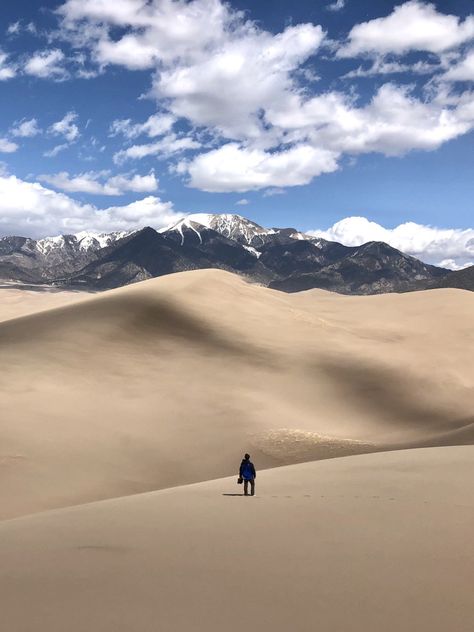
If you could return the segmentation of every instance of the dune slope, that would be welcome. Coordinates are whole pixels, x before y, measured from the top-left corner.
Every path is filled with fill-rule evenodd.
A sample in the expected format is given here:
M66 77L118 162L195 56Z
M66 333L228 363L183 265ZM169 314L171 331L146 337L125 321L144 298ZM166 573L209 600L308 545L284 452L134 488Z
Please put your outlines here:
M474 472L474 447L465 446L362 455L268 470L259 474L256 498L236 497L235 477L25 517L0 523L0 607L9 631L44 630L51 632L178 630L239 632L243 629L304 632L344 630L350 632L417 630L421 632L465 632L472 627L472 587L474 579L472 524L474 517L474 496L471 483Z
M246 283L242 279L222 271L204 270L162 277L0 323L1 372L0 377L0 518L231 475L243 450L250 451L259 468L380 449L473 442L474 364L472 319L474 312L474 294L457 290L439 290L401 295L343 297L318 290L291 296Z

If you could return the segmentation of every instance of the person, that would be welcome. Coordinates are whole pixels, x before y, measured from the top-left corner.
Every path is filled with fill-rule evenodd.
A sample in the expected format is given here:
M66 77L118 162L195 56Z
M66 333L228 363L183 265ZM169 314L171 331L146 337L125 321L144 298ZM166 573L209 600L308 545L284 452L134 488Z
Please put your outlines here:
M255 492L255 485L256 471L254 465L250 460L250 454L245 454L240 466L239 473L239 477L243 479L244 485L244 495L248 495L248 486L250 482L251 496L254 496Z

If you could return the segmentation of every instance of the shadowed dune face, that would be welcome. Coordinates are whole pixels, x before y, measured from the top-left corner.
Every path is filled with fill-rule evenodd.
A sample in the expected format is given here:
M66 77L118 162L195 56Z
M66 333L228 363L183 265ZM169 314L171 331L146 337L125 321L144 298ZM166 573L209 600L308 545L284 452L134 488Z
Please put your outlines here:
M421 431L426 433L426 438L466 427L474 422L474 416L458 419L451 417L455 405L457 388L453 385L453 402L448 398L443 406L432 391L434 386L428 377L422 378L408 367L403 371L398 367L389 367L367 361L361 364L349 358L344 362L337 362L332 359L319 361L314 368L316 374L325 373L329 378L335 396L351 402L354 409L362 408L382 423L397 427L403 427L407 433L413 432L418 437ZM458 391L461 398L463 389Z
M473 335L474 294L451 290L368 297L344 297L320 291L288 295L245 283L242 279L221 271L205 270L167 276L91 297L50 295L56 302L49 311L28 298L18 304L18 319L12 309L0 309L0 407L0 469L2 476L0 516L7 517L93 500L231 475L237 469L240 453L250 451L259 468L403 446L473 442L474 366Z

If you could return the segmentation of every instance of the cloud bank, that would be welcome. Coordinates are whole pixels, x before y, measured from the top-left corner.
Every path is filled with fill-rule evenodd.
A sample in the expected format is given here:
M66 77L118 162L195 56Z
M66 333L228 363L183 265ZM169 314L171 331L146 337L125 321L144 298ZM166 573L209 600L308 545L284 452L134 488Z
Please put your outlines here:
M92 171L72 176L66 171L55 174L46 174L38 176L38 180L63 191L112 196L117 196L129 191L138 193L151 192L158 190L158 181L153 172L147 175L142 176L135 174L120 174L112 176L109 172L94 172Z
M310 230L309 234L329 240L336 241L348 246L357 246L370 241L382 241L425 262L452 269L458 269L474 264L474 229L443 229L435 227L422 225L412 222L403 223L391 229L382 226L363 217L348 217L337 222L327 230Z
M112 206L101 209L91 204L83 204L62 193L56 192L37 183L28 182L13 176L0 176L0 235L18 234L36 237L52 236L67 233L75 233L84 230L95 230L107 232L118 230L129 230L149 225L158 228L168 225L184 216L174 211L172 203L163 201L159 197L150 196L123 206Z
M455 15L448 15L438 12L434 4L413 0L395 7L391 15L355 25L349 33L347 44L340 48L337 54L341 57L352 57L367 53L386 54L390 53L401 54L411 51L425 51L437 54L458 47L463 44L474 39L474 16L469 16L463 21Z

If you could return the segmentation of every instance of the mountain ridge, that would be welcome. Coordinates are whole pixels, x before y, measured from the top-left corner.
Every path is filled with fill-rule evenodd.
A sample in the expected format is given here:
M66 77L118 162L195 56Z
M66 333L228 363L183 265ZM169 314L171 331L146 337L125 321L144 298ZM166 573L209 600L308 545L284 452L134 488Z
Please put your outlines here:
M436 287L458 287L460 283L463 289L474 290L474 275L457 273L425 263L394 248L384 242L368 242L359 246L347 246L301 232L294 228L266 228L238 214L213 214L199 213L188 215L170 226L156 230L150 226L134 231L119 231L108 233L89 231L37 240L16 236L0 238L0 280L28 283L47 283L66 287L104 290L175 272L197 269L214 268L238 273L248 279L281 291L292 292L318 288L345 294L370 294L411 291Z

